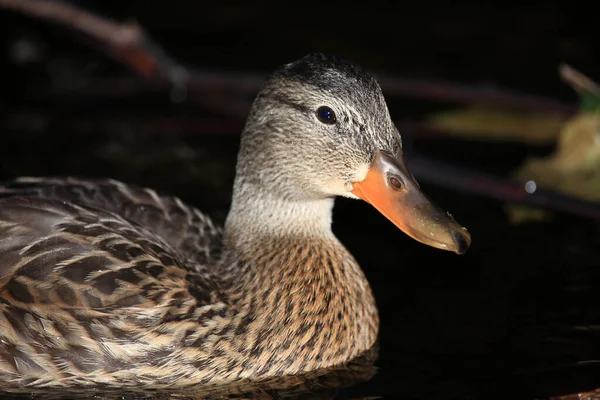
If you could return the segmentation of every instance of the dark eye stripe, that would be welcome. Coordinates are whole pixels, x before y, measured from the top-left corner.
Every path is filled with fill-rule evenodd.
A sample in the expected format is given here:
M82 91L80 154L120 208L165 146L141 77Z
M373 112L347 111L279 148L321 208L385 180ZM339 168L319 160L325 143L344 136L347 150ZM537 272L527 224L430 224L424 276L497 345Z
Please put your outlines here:
M274 95L276 96L271 96L272 99L280 103L295 109L304 113L308 114L312 112L311 109L295 102L286 97L279 95Z

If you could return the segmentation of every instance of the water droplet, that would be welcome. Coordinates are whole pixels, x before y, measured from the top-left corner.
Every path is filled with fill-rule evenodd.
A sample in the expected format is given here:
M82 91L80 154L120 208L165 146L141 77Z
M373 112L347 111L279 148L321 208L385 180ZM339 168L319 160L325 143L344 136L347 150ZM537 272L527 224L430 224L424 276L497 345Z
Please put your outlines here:
M536 182L532 180L525 182L525 190L530 194L534 193L536 191L537 187Z

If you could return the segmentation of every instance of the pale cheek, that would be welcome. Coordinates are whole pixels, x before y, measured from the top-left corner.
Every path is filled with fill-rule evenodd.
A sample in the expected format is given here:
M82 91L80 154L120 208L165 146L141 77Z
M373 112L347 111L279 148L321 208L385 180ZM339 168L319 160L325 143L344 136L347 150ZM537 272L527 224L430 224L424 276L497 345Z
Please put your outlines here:
M360 182L367 178L366 177L370 168L370 165L366 164L362 164L356 171L353 175L352 180L352 182Z
M345 190L343 194L341 196L348 198L361 200L360 199L360 198L352 193L352 191L354 188L352 183L351 182L347 182L345 185Z
M347 187L347 183L334 180L336 181L332 181L324 182L322 186L322 191L327 194L333 196L345 196L348 192ZM350 186L351 188L351 183Z
M366 177L369 169L369 164L364 164L359 167L351 176L349 180L343 181L337 180L333 180L322 182L322 190L323 192L333 196L341 196L350 198L354 199L358 199L358 197L351 193L354 188L353 185L354 183L363 181Z
M370 166L367 164L363 164L356 170L349 182L345 182L344 189L344 193L340 195L348 198L357 199L361 199L352 193L352 191L354 188L353 184L359 182L363 181L366 177L368 173Z

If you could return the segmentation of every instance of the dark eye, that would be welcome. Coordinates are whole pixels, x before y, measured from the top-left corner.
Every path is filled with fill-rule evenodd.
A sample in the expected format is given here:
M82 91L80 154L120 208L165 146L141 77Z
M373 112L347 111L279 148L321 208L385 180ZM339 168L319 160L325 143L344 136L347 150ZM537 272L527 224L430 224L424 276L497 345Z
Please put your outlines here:
M326 106L322 106L317 109L316 114L318 119L322 122L328 124L332 124L336 122L336 117L334 111L330 108Z

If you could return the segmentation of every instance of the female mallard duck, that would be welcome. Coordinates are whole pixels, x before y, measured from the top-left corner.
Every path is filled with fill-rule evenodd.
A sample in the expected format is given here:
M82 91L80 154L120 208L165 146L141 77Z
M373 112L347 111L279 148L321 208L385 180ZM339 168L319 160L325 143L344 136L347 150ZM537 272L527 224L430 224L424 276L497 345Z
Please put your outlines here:
M348 62L326 55L310 55L280 68L267 81L254 102L241 139L232 202L223 232L199 211L175 198L112 180L86 181L69 178L22 178L0 187L0 389L102 387L175 388L204 383L224 383L303 373L344 363L374 345L378 331L378 316L372 292L357 262L332 233L331 221L334 196L366 200L412 238L438 248L464 254L470 243L469 233L427 199L404 164L399 133L392 122L382 92L373 77Z

